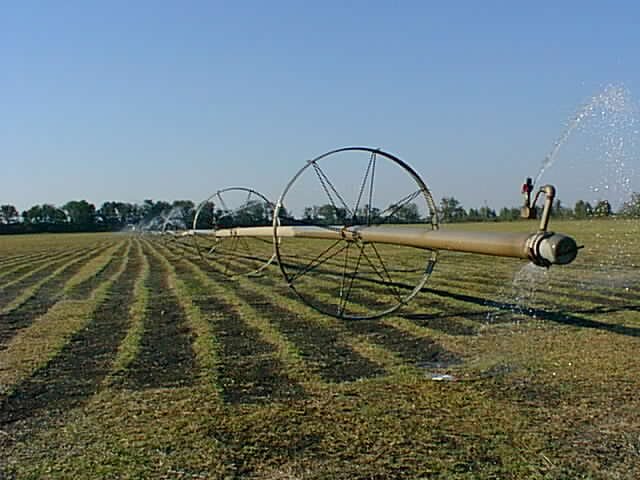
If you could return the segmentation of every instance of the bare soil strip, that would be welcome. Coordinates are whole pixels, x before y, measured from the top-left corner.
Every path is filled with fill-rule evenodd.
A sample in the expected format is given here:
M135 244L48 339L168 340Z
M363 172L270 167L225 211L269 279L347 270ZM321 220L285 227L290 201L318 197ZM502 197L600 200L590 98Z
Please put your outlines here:
M264 318L277 327L282 334L297 347L301 354L323 380L336 383L352 381L361 378L367 378L381 375L385 373L384 369L357 353L341 339L338 331L316 324L298 314L276 304L273 299L254 290L250 290L237 283L234 293L241 299L259 311ZM207 262L198 261L197 265L215 281L225 281L225 277L217 270Z
M143 334L138 355L132 362L126 375L125 384L138 389L188 386L193 384L197 367L192 346L192 334L188 326L185 314L174 292L169 286L167 277L168 273L160 262L147 247L143 251L148 260L150 269L147 287L150 292Z
M83 261L87 261L101 254L106 247L98 250L94 250L79 261L77 258L73 260L57 275L44 282L30 298L16 308L7 313L0 315L0 348L16 334L20 330L30 325L36 318L45 313L62 297L64 285L83 265Z
M5 425L29 419L32 426L16 431L18 425L11 430L14 435L26 436L37 422L32 423L33 419L41 417L53 418L72 408L79 406L98 390L100 384L109 372L117 351L118 346L124 337L128 323L129 308L133 300L133 285L140 269L141 259L132 253L124 270L110 288L105 301L98 306L86 327L76 333L55 357L43 368L15 388L10 396L5 399L0 410L0 425Z
M97 271L95 275L76 285L66 294L66 298L70 300L84 300L88 299L92 291L105 281L113 276L127 259L125 254L127 246L127 242L123 242L123 245L112 255L107 263L105 263L103 267Z
M273 401L291 400L303 397L305 393L301 386L287 376L285 367L277 357L275 346L263 340L257 330L249 326L226 300L211 294L205 285L194 276L192 270L183 262L174 264L176 272L192 293L192 300L204 316L209 318L212 323L220 348L219 356L220 360L218 376L222 393L222 398L225 403L238 404L263 403Z

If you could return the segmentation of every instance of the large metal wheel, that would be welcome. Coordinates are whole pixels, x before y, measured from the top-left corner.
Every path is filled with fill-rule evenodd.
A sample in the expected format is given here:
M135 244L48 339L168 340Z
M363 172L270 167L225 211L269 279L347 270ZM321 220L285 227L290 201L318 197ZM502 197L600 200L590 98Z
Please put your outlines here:
M425 285L437 260L437 251L364 241L357 235L349 234L363 228L381 226L392 228L398 224L415 224L419 227L437 229L438 225L436 205L426 185L410 166L398 158L381 150L364 147L349 147L330 151L307 162L286 186L277 204L274 216L274 244L278 263L288 285L304 302L322 313L344 319L368 319L380 317L396 310L413 298ZM331 239L300 238L292 235L292 231L302 231L308 226L323 229ZM285 212L283 204L301 206L299 211ZM289 230L288 226L303 227Z
M268 237L227 235L235 228L262 226L272 226L273 220L274 204L263 195L252 189L244 187L230 187L216 192L200 203L195 212L192 238L198 254L204 259L211 262L224 274L231 277L242 275L256 275L272 263L275 258L272 239Z
M184 234L187 230L188 217L184 209L179 207L177 207L172 209L168 212L162 215L163 223L161 229L162 239L166 247L174 247L179 253L179 255L184 255L190 242Z

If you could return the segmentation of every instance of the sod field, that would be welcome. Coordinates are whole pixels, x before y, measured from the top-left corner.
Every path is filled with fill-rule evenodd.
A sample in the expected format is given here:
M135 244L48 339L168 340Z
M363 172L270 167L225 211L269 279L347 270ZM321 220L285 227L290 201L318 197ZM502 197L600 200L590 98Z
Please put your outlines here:
M583 248L574 264L545 271L518 260L442 252L431 278L415 299L392 315L376 320L345 321L322 315L304 304L287 288L277 265L270 265L257 276L229 278L226 273L242 265L203 260L190 245L155 237L123 234L0 236L0 479L83 478L227 479L240 478L287 479L638 479L640 473L640 220L552 221L552 229L573 236ZM453 224L445 228L535 231L535 223ZM386 293L374 288L350 301L364 311ZM324 277L306 279L322 300L336 290Z

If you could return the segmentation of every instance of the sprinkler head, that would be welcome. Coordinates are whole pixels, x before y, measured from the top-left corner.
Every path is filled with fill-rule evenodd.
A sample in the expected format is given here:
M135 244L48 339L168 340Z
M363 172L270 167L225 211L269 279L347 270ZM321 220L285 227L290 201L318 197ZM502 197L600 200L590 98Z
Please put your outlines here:
M553 234L540 244L540 251L541 255L546 258L554 264L564 265L572 262L576 258L579 247L573 238L560 234Z
M529 240L529 257L532 262L540 266L549 267L554 264L561 265L569 264L576 258L579 248L574 239L565 235L551 232L542 232L532 236Z

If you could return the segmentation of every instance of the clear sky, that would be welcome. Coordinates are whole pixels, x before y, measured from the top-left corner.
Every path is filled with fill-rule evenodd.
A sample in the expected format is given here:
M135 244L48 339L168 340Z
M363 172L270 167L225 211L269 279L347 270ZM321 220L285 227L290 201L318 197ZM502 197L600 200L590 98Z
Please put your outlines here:
M40 202L60 204L73 199L86 199L98 206L105 200L131 201L188 199L199 201L218 189L234 185L250 186L274 199L305 160L340 146L363 145L384 148L408 162L422 175L436 198L455 195L465 207L517 205L522 178L536 175L543 160L577 111L611 84L623 88L633 104L640 98L640 3L636 1L447 1L290 1L137 1L5 1L0 4L0 203L12 203L21 210ZM604 150L567 141L543 180L556 183L567 204L579 198L596 199L600 190L591 179L581 180L575 176L581 165L622 167L627 187L638 191L639 150L633 142L638 130L625 128L624 162L601 157ZM581 136L597 134L586 129Z

